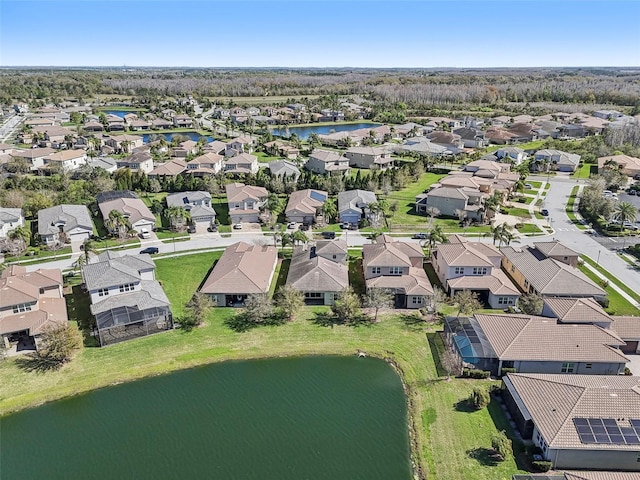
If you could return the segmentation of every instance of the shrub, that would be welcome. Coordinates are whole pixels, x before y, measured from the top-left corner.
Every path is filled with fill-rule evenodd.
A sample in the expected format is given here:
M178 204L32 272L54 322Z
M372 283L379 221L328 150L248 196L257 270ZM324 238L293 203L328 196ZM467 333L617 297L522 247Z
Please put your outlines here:
M464 377L478 379L486 379L490 377L491 372L487 371L471 369L463 369L463 373L462 376Z
M624 371L624 375L625 375L629 376L633 374L632 373L629 368L630 367L625 367ZM1 359L1 355L0 357Z
M524 203L526 202L526 198L522 197L521 197L517 199L517 202L520 203Z
M538 460L532 462L532 466L535 471L540 472L545 472L549 471L552 467L552 462L544 460Z
M511 440L507 437L506 432L503 430L492 436L491 441L492 447L495 452L504 460L511 458L513 454Z
M516 369L514 368L508 368L506 367L501 369L501 376L504 376L508 374L509 373L516 373Z
M469 405L473 407L478 410L483 408L487 406L490 401L490 397L489 393L486 389L477 387L473 389L473 390L468 400Z
M609 280L605 279L600 279L599 283L602 288L607 288L609 285Z

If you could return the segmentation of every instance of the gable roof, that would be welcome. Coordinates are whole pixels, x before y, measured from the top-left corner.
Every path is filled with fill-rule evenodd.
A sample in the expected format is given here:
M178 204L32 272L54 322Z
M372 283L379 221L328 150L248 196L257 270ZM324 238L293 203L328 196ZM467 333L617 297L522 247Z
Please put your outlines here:
M447 284L451 289L460 290L487 290L495 295L504 295L519 296L520 292L506 275L499 269L493 268L489 275L466 275L452 279L447 280Z
M370 191L356 189L354 190L343 191L338 193L338 211L342 212L349 209L360 212L369 206L369 204L377 202L377 198L375 193Z
M519 250L507 245L501 251L504 257L514 265L531 285L541 294L553 296L592 296L596 297L606 295L605 291L594 283L580 271L554 259L534 254L535 249L529 248Z
M316 242L315 249L316 254L320 256L327 256L337 254L348 254L348 247L346 241L339 239L335 239L333 240L321 240Z
M445 262L448 266L490 267L496 266L491 260L490 257L498 259L503 255L492 245L476 242L458 242L454 240L437 246L438 255L442 255Z
M18 208L10 208L0 207L0 228L5 224L19 222L23 216L22 209Z
M328 197L328 193L324 191L312 189L306 189L293 192L290 194L285 213L287 215L297 212L305 214L315 214L318 209L321 208Z
M544 374L510 374L502 379L510 392L517 397L524 408L525 417L529 416L543 436L550 448L557 449L610 450L637 450L637 445L587 444L581 442L573 422L573 418L601 418L628 419L621 423L629 427L628 418L640 419L640 377L626 376Z
M407 295L430 296L434 293L433 288L423 268L410 267L408 273L403 275L384 275L368 279L366 282L367 288L374 287L389 289L398 290Z
M211 201L211 193L204 191L186 191L184 192L180 192L167 195L166 202L168 207L183 207L190 204L194 202Z
M573 325L557 323L555 319L525 315L481 314L477 314L473 317L499 359L513 361L532 361L625 363L629 360L616 347L624 345L623 341L610 331L594 325Z
M238 242L226 248L212 271L203 284L200 291L204 293L217 294L262 294L268 292L277 261L277 252L276 247L252 245L242 242Z
M170 161L166 162L159 165L151 171L150 171L148 175L153 176L175 176L185 171L186 169L186 163L179 159L173 159Z
M410 267L412 263L411 259L419 258L423 260L424 254L421 248L418 244L405 242L389 241L384 237L381 242L379 237L375 243L363 245L363 262L365 270L369 266L379 266L383 267L396 266L403 266Z
M99 203L99 208L102 214L103 218L108 218L109 214L112 210L118 211L128 218L129 221L132 225L137 222L143 219L155 223L156 219L144 202L138 198L118 198L116 199Z
M57 234L59 231L58 224L63 224L63 232L68 232L76 228L82 228L93 231L93 225L90 214L86 206L82 205L65 204L43 209L38 212L38 235Z
M226 194L228 202L238 202L250 199L257 201L268 196L268 192L264 187L260 187L242 184L243 183L233 183L225 185Z
M534 242L533 244L536 249L542 253L547 257L560 256L564 257L565 256L570 257L575 256L579 256L579 253L571 249L565 245L558 241L550 241L546 242Z
M315 247L299 246L294 248L286 283L301 291L320 292L337 292L341 291L349 285L348 278L348 268L345 264L328 259L317 255L315 251Z
M609 327L621 338L627 340L640 340L640 317L636 316L616 316L612 317L613 322Z
M132 263L137 260L133 255L129 255L121 259L117 258L99 257L92 263L85 265L82 270L83 277L86 287L89 291L117 286L129 283L137 283L141 281L141 277L140 270Z
M568 323L584 323L605 322L610 323L612 319L602 308L596 301L591 298L571 298L549 297L544 299L544 303L550 308L553 313L561 322Z

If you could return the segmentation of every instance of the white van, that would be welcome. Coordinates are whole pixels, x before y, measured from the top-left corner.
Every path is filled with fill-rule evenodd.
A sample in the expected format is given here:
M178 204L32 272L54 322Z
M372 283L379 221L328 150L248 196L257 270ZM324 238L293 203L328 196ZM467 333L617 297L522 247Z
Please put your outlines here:
M140 231L140 237L143 239L149 239L151 236L149 230L145 228L141 228Z

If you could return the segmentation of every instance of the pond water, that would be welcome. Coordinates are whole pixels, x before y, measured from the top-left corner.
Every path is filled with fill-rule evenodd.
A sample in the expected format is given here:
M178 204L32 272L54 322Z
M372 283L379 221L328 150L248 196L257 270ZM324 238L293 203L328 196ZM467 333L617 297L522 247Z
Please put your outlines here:
M368 479L399 480L412 478L405 398L400 379L393 369L380 359L348 357L314 357L224 362L106 388L1 418L2 446L0 453L1 478L10 479L103 479L124 478L147 479L204 478L232 480Z
M173 135L177 134L187 136L191 140L197 142L203 135L197 132L193 131L184 131L186 132L166 133L160 133L157 135L164 135L167 141L171 142ZM149 136L154 134L142 134L144 144L149 142ZM211 142L215 139L209 136L205 136L207 142ZM129 132L132 134L139 134L136 132Z
M313 133L320 134L326 134L343 131L351 131L363 128L371 128L379 126L381 124L369 123L356 123L354 124L338 124L315 126L311 126L297 127L293 126L288 129L289 134L287 135L287 130L284 128L274 128L270 130L273 135L285 137L293 133L295 133L300 139L305 140Z

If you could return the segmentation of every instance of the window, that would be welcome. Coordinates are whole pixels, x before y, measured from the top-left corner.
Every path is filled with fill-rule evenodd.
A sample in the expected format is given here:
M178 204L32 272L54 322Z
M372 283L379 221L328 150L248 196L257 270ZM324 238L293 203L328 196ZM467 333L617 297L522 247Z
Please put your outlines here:
M454 274L464 274L464 267L455 267L454 270Z
M321 292L305 292L305 298L308 299L318 299L323 298L323 293Z
M402 267L393 266L395 267L389 267L389 274L392 275L401 275L402 273Z
M414 297L416 296L412 297L412 304L415 305L422 305L423 303L423 298L421 297Z
M591 369L592 367L592 363L586 363L585 366L586 369Z
M510 269L511 271L511 273L515 273L515 265L512 265Z
M498 297L498 304L501 305L513 305L514 303L514 299L511 297Z
M527 289L529 288L529 283L526 279L524 282L524 288Z
M29 311L33 310L32 309L32 305L30 304L25 303L21 304L15 305L13 307L13 313L21 313Z
M381 267L372 267L372 274L380 274L381 272Z
M131 283L127 284L121 285L119 286L119 290L121 293L124 292L133 291L135 287L135 284Z
M473 267L473 275L486 275L487 271L487 267Z
M574 373L575 368L575 364L573 363L563 363L561 369L561 373Z
M332 255L332 259L334 259L334 261L337 257L337 255Z
M109 294L109 290L106 288L102 288L104 289L98 289L98 291L97 292L99 297L106 296L110 295Z

